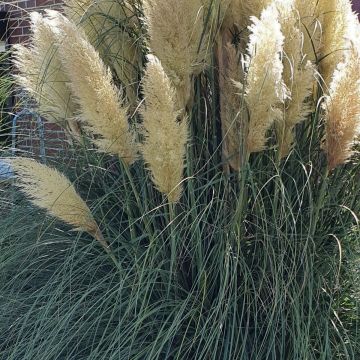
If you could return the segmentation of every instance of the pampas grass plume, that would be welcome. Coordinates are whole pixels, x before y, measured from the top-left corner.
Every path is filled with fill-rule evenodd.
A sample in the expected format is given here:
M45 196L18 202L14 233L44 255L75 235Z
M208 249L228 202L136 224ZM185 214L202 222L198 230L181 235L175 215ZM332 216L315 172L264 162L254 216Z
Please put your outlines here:
M323 0L319 2L319 15L322 21L322 28L323 28L321 49L322 59L320 65L321 65L322 75L326 85L329 86L330 83L335 70L338 64L344 60L344 56L351 46L351 40L359 35L355 28L358 24L357 16L352 11L352 6L349 0Z
M55 122L64 127L69 123L72 125L75 106L71 98L71 93L67 85L69 79L63 71L58 54L58 49L55 43L55 38L50 26L41 14L34 12L31 15L31 46L27 47L20 45L14 46L14 62L19 74L15 76L19 85L25 89L38 103L40 114L47 118L47 120ZM74 131L77 126L73 126Z
M312 110L312 104L308 97L310 96L313 89L313 85L316 71L314 65L308 60L305 65L297 69L295 69L292 78L289 83L290 95L291 98L286 102L286 108L284 114L283 122L280 126L281 130L279 149L281 158L287 156L294 143L294 129L296 125L305 120Z
M200 73L204 66L206 55L206 38L202 38L203 32L203 14L204 8L201 0L184 0L180 1L158 0L145 0L143 5L144 7L145 21L148 27L149 41L149 46L152 53L160 60L167 75L171 80L176 90L177 101L179 109L184 108L189 101L191 96L191 76ZM202 39L202 46L199 45Z
M102 59L114 72L123 85L127 98L134 107L137 102L138 73L142 60L142 55L138 45L139 41L129 35L135 33L139 30L140 24L135 14L135 8L131 1L101 0L95 2L91 0L65 0L65 13L68 18L84 31L91 44L96 48ZM121 26L117 26L118 22Z
M275 3L279 13L279 20L284 38L283 55L283 66L284 64L283 78L286 86L289 91L289 97L285 103L285 109L283 118L276 122L279 141L279 149L281 158L288 154L294 141L293 129L297 124L306 119L311 110L310 103L308 99L312 92L315 79L315 69L310 60L305 60L303 53L303 35L300 29L299 13L295 8L295 0L276 0Z
M129 129L127 114L127 109L121 100L121 94L112 82L112 76L109 70L102 61L97 52L88 40L83 32L77 28L75 24L71 22L58 12L52 11L47 13L49 14L49 21L53 26L53 31L57 36L57 40L60 45L60 54L62 63L66 72L71 80L70 85L71 89L80 108L80 115L87 125L87 129L95 135L94 142L98 147L102 151L117 155L126 163L130 164L134 162L136 158L136 148L133 135ZM97 138L98 134L102 138Z
M152 175L153 181L160 192L166 195L170 203L175 203L179 200L182 190L181 184L183 175L185 148L188 136L187 121L184 119L178 120L180 113L176 108L176 95L169 78L166 74L159 60L154 56L148 56L148 62L143 82L143 89L145 97L145 105L142 110L143 122L145 133L145 141L141 148L144 159Z
M225 0L223 6L225 8L226 8L223 27L231 28L234 24L240 29L244 29L251 24L251 16L260 17L261 13L273 0L254 0L250 1L246 0Z
M330 87L329 95L325 99L325 106L326 136L324 146L327 156L329 170L333 169L347 161L353 153L353 146L357 138L360 134L360 56L357 49L353 48L345 61L339 64L334 74Z
M284 101L287 95L286 89L282 79L283 66L280 55L283 47L283 43L284 39L278 19L278 12L275 6L271 5L262 12L260 19L252 17L252 24L250 27L250 37L248 47L248 56L247 60L248 72L246 76L245 96L250 116L247 144L248 153L262 151L265 147L267 138L266 134L268 130L272 125L275 119L279 119L282 115L278 105Z
M16 174L16 184L24 194L28 196L32 203L36 206L45 210L51 215L66 223L74 228L74 230L81 230L87 232L97 239L107 252L109 252L109 248L101 233L97 224L93 217L89 208L81 197L79 196L74 187L65 176L54 169L27 158L16 157L16 158L5 159L11 166Z

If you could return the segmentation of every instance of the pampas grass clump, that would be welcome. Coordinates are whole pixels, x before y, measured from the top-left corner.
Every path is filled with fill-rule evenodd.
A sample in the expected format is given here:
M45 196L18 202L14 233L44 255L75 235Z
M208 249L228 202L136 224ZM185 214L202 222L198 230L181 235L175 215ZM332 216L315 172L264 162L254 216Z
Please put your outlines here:
M38 103L39 113L67 128L72 124L79 124L72 160L58 159L58 170L21 157L6 158L17 176L12 180L33 206L22 206L24 199L11 189L12 209L0 218L0 358L52 360L65 359L188 359L192 360L333 359L356 360L360 359L358 262L360 245L360 167L358 145L360 126L360 26L349 1L301 0L183 0L67 0L64 11L31 15L33 32L29 45L16 48L17 81ZM51 221L36 210L41 208L58 221ZM89 243L89 234L98 241ZM76 179L76 189L68 179ZM104 251L95 250L98 242Z

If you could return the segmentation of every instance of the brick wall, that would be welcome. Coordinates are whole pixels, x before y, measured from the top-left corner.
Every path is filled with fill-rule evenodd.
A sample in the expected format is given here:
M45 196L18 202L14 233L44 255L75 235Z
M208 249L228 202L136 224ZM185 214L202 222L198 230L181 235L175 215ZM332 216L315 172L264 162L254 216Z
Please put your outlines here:
M9 25L8 39L10 44L21 43L28 39L29 29L29 23L27 19L29 12L34 11L41 11L42 9L53 8L58 8L62 4L63 0L24 0L20 1L6 1L6 4L0 5L0 11L7 11L9 20L8 27Z
M0 11L7 12L8 24L7 41L10 46L19 43L26 43L29 37L30 30L28 18L31 11L40 11L51 8L56 10L62 4L63 0L24 0L20 1L6 1L6 4L0 2ZM39 130L37 124L36 117L28 116L20 116L17 122L16 149L21 153L36 157L40 157L40 143ZM63 155L68 148L68 144L62 129L54 124L47 122L43 118L44 134L45 153L48 158L57 158ZM16 106L17 101L14 97L14 113L21 112L22 106Z

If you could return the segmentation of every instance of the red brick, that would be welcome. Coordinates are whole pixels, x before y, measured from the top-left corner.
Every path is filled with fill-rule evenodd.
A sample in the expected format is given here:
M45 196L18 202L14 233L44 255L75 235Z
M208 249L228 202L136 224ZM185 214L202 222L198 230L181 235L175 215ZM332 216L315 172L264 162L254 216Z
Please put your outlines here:
M27 1L20 1L17 3L17 7L18 6L22 8L26 8L27 6Z
M22 30L22 34L29 35L30 33L30 26L25 26L21 28Z
M46 131L50 130L53 131L57 131L61 130L61 127L58 125L54 123L46 122L45 125L45 129Z
M27 3L27 9L35 8L36 6L36 0L28 0Z
M12 37L19 35L22 35L22 29L21 27L17 27L15 28L9 32L9 35Z
M21 27L25 27L29 26L29 20L25 19L19 19L18 22L17 26L23 28Z

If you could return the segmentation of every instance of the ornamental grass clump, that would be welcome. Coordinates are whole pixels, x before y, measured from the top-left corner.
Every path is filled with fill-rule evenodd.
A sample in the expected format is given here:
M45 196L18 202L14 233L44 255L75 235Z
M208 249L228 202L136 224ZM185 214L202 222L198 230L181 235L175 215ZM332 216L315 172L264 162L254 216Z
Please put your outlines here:
M71 159L48 160L51 166L17 156L4 159L13 169L12 210L0 217L0 359L143 359L240 360L261 359L360 359L358 262L360 245L360 157L358 144L360 129L360 26L349 1L301 0L184 0L67 0L64 11L34 14L29 46L16 49L17 81L37 101L40 114L53 113L52 119L64 127L72 118L80 127ZM56 95L61 77L61 91L72 101L71 117L64 116L64 104ZM37 83L47 87L48 97L38 95ZM40 61L40 51L47 67Z

